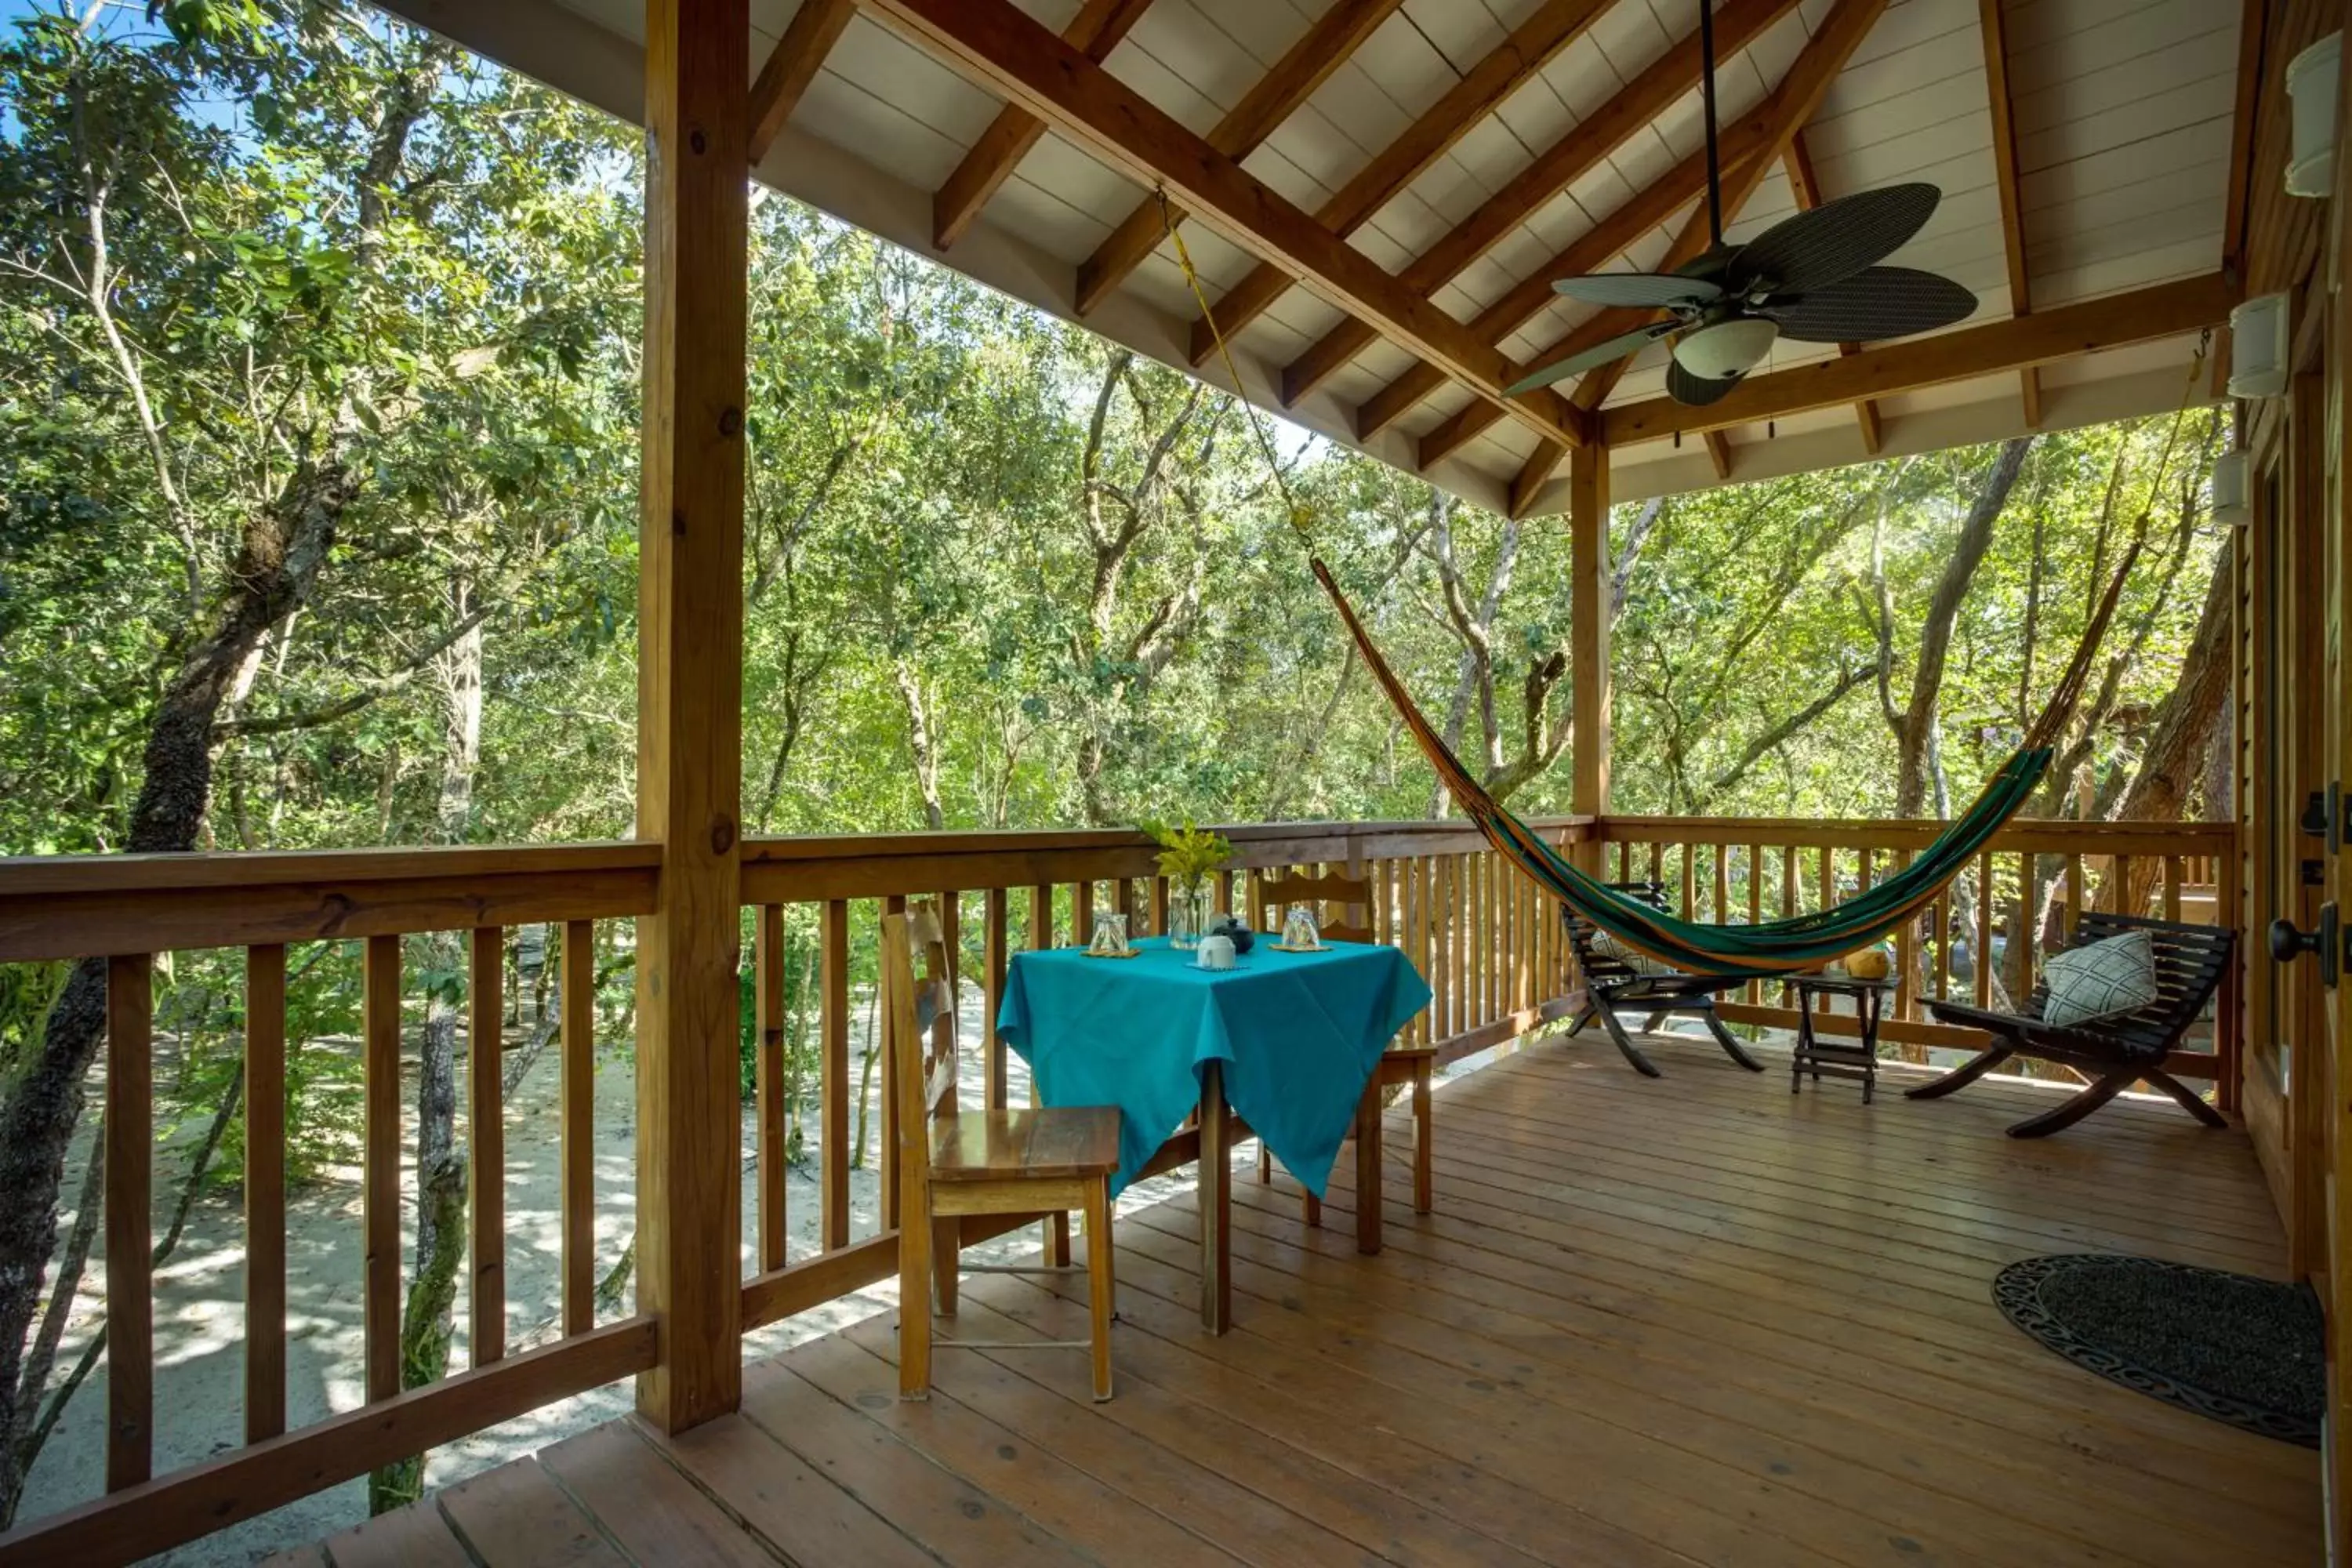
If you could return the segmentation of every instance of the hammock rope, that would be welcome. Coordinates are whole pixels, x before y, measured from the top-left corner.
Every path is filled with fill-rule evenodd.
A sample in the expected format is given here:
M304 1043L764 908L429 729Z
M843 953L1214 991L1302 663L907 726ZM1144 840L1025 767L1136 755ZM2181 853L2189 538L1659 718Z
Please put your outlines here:
M1499 854L1578 916L1636 951L1695 974L1768 978L1812 969L1882 940L1929 908L2039 787L2088 684L2091 668L2142 545L2136 537L2103 595L2066 669L2017 752L1989 779L1975 802L1906 865L1853 898L1811 913L1743 927L1678 920L1580 870L1489 793L1453 753L1391 669L1314 544L1309 510L1298 502L1245 394L1236 363L1200 280L1163 189L1156 192L1166 233L1282 498L1287 520L1307 550L1309 568L1345 624L1361 658L1447 790ZM2160 485L2205 356L2209 333L2192 360L2182 405L2163 449L2150 497Z

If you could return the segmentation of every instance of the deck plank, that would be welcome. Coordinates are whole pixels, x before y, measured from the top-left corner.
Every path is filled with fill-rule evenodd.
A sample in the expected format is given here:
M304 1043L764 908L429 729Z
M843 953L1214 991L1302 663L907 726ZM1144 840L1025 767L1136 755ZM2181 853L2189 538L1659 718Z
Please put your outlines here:
M1139 1377L1123 1377L1117 1399L1096 1405L1038 1373L1038 1357L1019 1350L975 1353L970 1371L947 1363L959 1399L992 1417L1035 1434L1033 1388L1043 1387L1097 1418L1147 1439L1171 1462L1182 1459L1396 1563L1453 1563L1469 1559L1500 1565L1534 1563L1538 1559L1411 1502L1398 1494L1249 1427L1210 1404L1191 1400ZM963 1329L973 1337L1034 1342L1043 1338L1034 1329L967 1297L961 1310ZM849 1337L887 1358L895 1351L895 1339L877 1319L846 1330ZM1055 1420L1053 1429L1076 1436L1087 1448L1102 1441L1097 1434Z
M789 1562L810 1564L854 1563L862 1568L936 1568L937 1560L741 1415L727 1416L674 1436L655 1438L683 1471L751 1533ZM751 1383L767 1374L761 1367L746 1367Z
M605 1424L542 1450L538 1458L574 1501L631 1557L641 1563L682 1562L747 1568L772 1568L773 1558L670 1464L633 1422L625 1419Z
M429 1498L374 1518L322 1543L326 1553L336 1568L472 1568L472 1561Z
M628 1568L625 1560L601 1536L593 1521L576 1506L534 1457L526 1457L460 1482L437 1494L440 1510L463 1541L488 1568Z
M969 1487L975 1496L992 1498L1041 1531L1052 1531L1062 1561L1164 1565L1231 1563L1236 1560L1189 1529L946 1397L914 1404L898 1399L896 1366L843 1337L832 1336L794 1347L773 1364L864 1417L873 1444L883 1452L895 1448ZM785 1405L796 1436L811 1421L808 1402L803 1399ZM943 1518L940 1534L961 1544L970 1524L961 1518ZM942 1544L910 1528L896 1510L890 1516L937 1552ZM1053 1356L1075 1370L1084 1365L1076 1352L1057 1352ZM1007 1553L1007 1563L1047 1561L1042 1554ZM747 1407L765 1424L764 1413L747 1394ZM783 1385L772 1384L761 1392L772 1398Z

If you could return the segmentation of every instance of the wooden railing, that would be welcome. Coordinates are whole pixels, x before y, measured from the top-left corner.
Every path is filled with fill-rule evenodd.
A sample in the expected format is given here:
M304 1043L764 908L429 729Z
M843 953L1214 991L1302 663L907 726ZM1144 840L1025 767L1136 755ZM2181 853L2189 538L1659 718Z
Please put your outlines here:
M595 1322L592 1123L597 925L650 913L664 858L657 845L607 843L529 847L0 860L0 963L100 959L108 971L105 1259L108 1302L106 1494L0 1535L0 1563L129 1562L656 1363L659 1326L647 1315ZM1148 843L1133 833L1074 831L749 840L742 854L756 1021L754 1240L740 1315L748 1331L895 1274L893 1161L878 1160L882 1218L865 1237L851 1234L851 1035L879 911L915 895L943 895L953 950L980 992L988 1098L1002 1104L1013 1078L992 1024L1012 950L1085 940L1096 906L1125 910L1137 931L1164 930L1169 897ZM559 989L561 1307L549 1341L520 1349L509 1339L500 1052L468 1051L465 1079L470 1163L469 1363L464 1372L406 1393L400 1386L403 1006L425 983L404 968L403 937L453 931L467 946L465 1001L471 1039L502 1039L506 956L516 927L549 927ZM221 948L244 949L247 1094L245 1446L155 1478L151 1209L152 1059L156 954ZM1249 909L1249 877L1301 865L1343 867L1373 883L1371 919L1430 977L1437 1001L1413 1030L1452 1059L1500 1042L1566 1010L1571 969L1555 919L1465 825L1376 823L1231 827L1236 867L1215 883L1219 909ZM322 941L357 944L361 968L362 1405L286 1431L287 947ZM795 1105L786 1087L785 945L795 923L817 942L817 1086ZM818 1246L792 1258L783 1201L793 1117L822 1167ZM892 1146L887 1080L877 1093L881 1150ZM1562 844L1582 837L1577 824L1547 825Z
M2215 868L2234 863L2235 829L2229 824L2019 821L2006 825L1934 905L1894 939L1897 993L1881 1023L1881 1038L1911 1047L1975 1047L1982 1036L1932 1020L1926 1004L1943 997L2000 1008L2031 994L2047 952L2071 936L2074 912L2092 908L2242 929L2237 884ZM1891 820L1712 819L1612 816L1586 829L1610 879L1661 880L1679 913L1695 920L1752 922L1810 912L1853 895L1929 846L1943 824ZM2177 1052L2168 1066L2177 1075L2215 1079L2224 1108L2233 1105L2238 1086L2237 993L2246 954L2242 952L2223 984L2203 1048ZM1793 1028L1797 1016L1769 982L1728 994L1720 1011L1735 1021ZM1832 1016L1819 1026L1852 1032L1853 1023Z
M643 1314L595 1322L591 1143L596 925L651 912L663 858L658 846L612 843L544 847L0 861L0 963L98 958L108 967L106 1255L109 1329L106 1495L0 1535L0 1562L129 1561L656 1363L658 1324ZM1123 910L1136 931L1164 931L1170 897L1147 843L1132 832L1059 831L757 839L743 846L742 891L755 1021L753 1234L740 1310L747 1331L886 1279L897 1269L892 1160L877 1160L878 1216L853 1235L853 1028L866 1005L878 915L915 895L940 897L968 1006L978 1005L986 1099L1003 1104L1014 1079L992 1024L1013 950L1086 940L1097 907ZM520 926L546 926L558 952L561 1300L551 1339L523 1349L510 1341L500 1184L477 1180L469 1206L469 1366L438 1383L399 1390L402 1004L423 982L403 969L404 935L462 932L472 1038L500 1038L508 939ZM246 975L246 1445L152 1479L154 1385L150 1279L152 981L156 953L241 947ZM1214 882L1217 908L1253 909L1253 879L1294 867L1340 868L1370 883L1369 920L1428 977L1435 1001L1411 1030L1449 1061L1507 1040L1571 1008L1576 978L1554 910L1459 822L1234 826L1236 865ZM2098 905L2239 925L2234 880L2199 876L2235 853L2229 826L2012 823L1933 909L1896 937L1900 990L1884 1035L1911 1047L1973 1043L1925 1016L1931 996L2020 997L2072 910ZM363 1404L289 1432L286 1426L285 1148L288 944L324 941L357 943L362 973ZM1929 843L1935 823L1619 818L1540 825L1608 875L1664 880L1692 919L1754 921L1811 910L1851 894ZM500 1053L470 1051L465 1082L473 1172L503 1170ZM816 1241L793 1257L785 1199L794 1131L820 1165ZM2225 993L2210 1048L2171 1064L2235 1089L2235 1006ZM1735 1020L1787 1026L1794 1017L1767 982L1730 999ZM795 1025L814 1034L814 1082L796 1095L787 1070ZM881 1151L893 1138L887 1078L875 1091ZM815 997L785 1006L793 973L814 977ZM1184 1163L1181 1139L1159 1164Z

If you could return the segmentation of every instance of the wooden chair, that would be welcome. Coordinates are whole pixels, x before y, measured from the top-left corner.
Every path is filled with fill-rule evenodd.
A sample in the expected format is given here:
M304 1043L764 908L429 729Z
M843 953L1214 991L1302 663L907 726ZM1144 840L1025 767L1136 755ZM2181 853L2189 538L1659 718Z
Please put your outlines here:
M942 1348L1024 1348L1040 1343L1091 1350L1093 1397L1098 1402L1113 1396L1108 1336L1114 1308L1114 1254L1108 1182L1119 1159L1120 1112L1115 1108L960 1109L954 997L936 910L926 902L882 921L882 1003L896 1081L900 1217L900 1390L902 1398L927 1398L934 1333L928 1307L935 1290L940 1314L952 1319L957 1310L961 1216L1084 1212L1092 1318L1089 1342L1005 1342L936 1339ZM974 1265L974 1272L1044 1273L1073 1271L1063 1266ZM916 980L913 951L924 951L924 978Z
M1995 1043L1966 1064L1906 1093L1914 1100L1937 1099L1964 1087L2016 1055L2057 1061L2092 1076L2093 1082L2057 1107L2006 1129L2012 1138L2041 1137L2074 1125L2138 1080L2163 1090L2208 1128L2226 1127L2222 1115L2165 1071L2161 1064L2200 1018L2228 969L2236 935L2232 930L2085 910L2080 914L2072 946L2081 946L2138 930L2149 931L2160 997L2154 1005L2126 1015L2060 1027L2041 1022L2048 988L2039 983L2021 1011L2006 1015L1953 1002L1931 1001L1928 1007L1939 1021L1984 1030Z
M1350 922L1369 920L1370 884L1361 879L1295 870L1279 878L1258 878L1254 889L1253 924L1261 931L1278 934L1288 906L1305 901L1317 903L1319 934L1329 940L1370 943L1378 940L1370 925ZM1410 1087L1415 1131L1412 1165L1414 1213L1425 1214L1431 1211L1433 1182L1431 1127L1432 1085L1435 1050L1433 1046L1405 1046L1391 1042L1365 1092L1377 1100L1391 1087ZM1304 1194L1305 1218L1309 1225L1320 1225L1321 1203L1310 1194ZM1272 1158L1261 1141L1258 1157L1258 1177L1262 1184L1270 1182Z
M1597 929L1563 904L1561 910L1563 926L1585 984L1586 1001L1567 1032L1571 1037L1597 1018L1626 1060L1645 1077L1661 1078L1663 1073L1633 1044L1614 1015L1620 1010L1645 1013L1643 1032L1653 1032L1661 1019L1676 1013L1698 1016L1725 1053L1743 1068L1761 1073L1764 1067L1747 1053L1715 1012L1714 994L1747 984L1746 979L1698 975L1677 972L1647 975L1619 958L1597 950ZM1634 896L1664 911L1669 908L1664 884L1652 879L1611 883L1612 889Z

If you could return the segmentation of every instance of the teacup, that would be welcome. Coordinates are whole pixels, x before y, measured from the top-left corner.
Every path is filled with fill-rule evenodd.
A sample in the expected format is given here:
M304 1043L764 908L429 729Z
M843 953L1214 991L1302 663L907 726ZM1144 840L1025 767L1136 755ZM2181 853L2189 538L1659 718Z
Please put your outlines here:
M1201 941L1196 961L1201 969L1223 971L1234 969L1236 962L1235 945L1231 938L1221 934L1213 934Z

